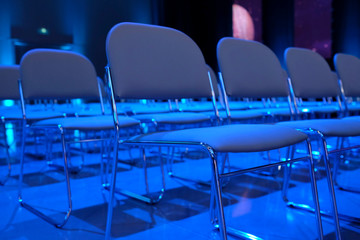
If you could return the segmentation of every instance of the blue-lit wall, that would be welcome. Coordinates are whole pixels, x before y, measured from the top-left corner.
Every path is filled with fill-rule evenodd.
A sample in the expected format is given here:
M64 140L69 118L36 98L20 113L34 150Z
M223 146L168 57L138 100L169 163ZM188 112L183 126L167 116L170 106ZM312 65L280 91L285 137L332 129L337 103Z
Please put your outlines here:
M58 48L76 51L85 55L94 63L99 76L103 76L106 63L105 46L106 35L112 26L120 22L128 21L163 25L179 29L192 37L202 50L208 63L216 70L216 44L221 37L232 36L231 15L231 7L234 0L184 0L180 1L170 0L0 0L0 64L11 64L18 63L25 52L33 48L43 47ZM328 41L332 43L331 53L324 57L332 56L337 52L349 53L360 57L360 1L352 0L259 0L257 5L262 9L251 9L259 15L258 24L262 29L257 29L257 36L261 36L261 40L275 52L282 62L284 49L290 46L312 46L313 40L318 38L313 33L318 33L317 28L325 26L327 35L331 31ZM299 8L299 3L318 6L321 10L323 5L332 6L333 9L325 8L332 13L326 13L327 17L322 24L318 20L318 10L311 7L312 11L307 11L309 7ZM245 5L247 1L251 6L255 6L252 0L240 0ZM310 23L315 21L320 24L307 24L304 29L303 19ZM304 41L310 40L308 44L303 45Z
M0 64L12 64L19 63L22 55L27 51L31 49L41 47L56 48L76 51L85 55L94 63L99 75L102 76L106 64L105 47L105 41L107 33L112 26L120 22L127 21L146 23L156 23L153 13L153 0L147 0L50 0L0 0Z
M9 1L2 1L4 2L0 2L1 3L0 10L0 64L5 64L9 65L15 63L15 59L13 46L11 36L11 17L9 9Z
M341 52L351 54L360 57L360 1L354 0L333 0L333 49L337 52Z

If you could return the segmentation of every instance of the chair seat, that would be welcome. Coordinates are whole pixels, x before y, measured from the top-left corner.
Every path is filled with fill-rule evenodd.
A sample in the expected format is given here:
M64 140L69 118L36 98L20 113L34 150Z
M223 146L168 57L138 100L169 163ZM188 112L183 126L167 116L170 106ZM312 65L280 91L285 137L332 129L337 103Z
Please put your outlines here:
M351 111L359 111L360 109L360 104L348 104L348 110Z
M189 129L174 131L158 132L136 136L131 138L127 142L152 141L188 143L203 143L209 145L217 152L250 152L265 151L280 148L301 142L308 138L306 135L298 131L287 127L276 125L254 124L234 124L232 125Z
M360 121L360 116L352 116L348 117L342 118L342 120L355 120Z
M64 113L56 111L38 110L33 110L31 111L27 111L26 118L30 121L36 121L53 118L60 118L64 117ZM2 117L8 120L19 120L23 119L22 112L20 109L10 109L6 110L2 110L0 113L1 117Z
M264 112L260 111L253 109L255 110L235 110L231 111L231 119L236 120L245 120L259 118L263 117L265 115ZM227 117L226 111L222 110L218 112L220 113L219 114L220 118L224 119L228 118ZM215 115L214 111L210 111L206 112L203 112L203 114L205 114L209 116L215 116Z
M282 116L291 116L291 112L289 108L283 107L285 108L273 108L263 109L268 111L266 112L273 115Z
M347 118L349 119L321 119L307 120L291 121L281 122L277 123L278 125L290 127L298 129L305 129L309 128L320 131L324 136L332 137L345 137L356 136L360 135L360 121L355 119Z
M105 116L79 117L74 117L58 118L43 120L35 123L31 126L61 126L66 129L79 130L105 130L114 129L114 121L112 116L107 115ZM137 120L129 117L125 117L119 116L120 127L129 127L134 126L140 124Z
M174 112L172 113L168 113L148 114L134 115L132 117L141 121L154 121L158 123L169 124L180 124L180 123L184 124L197 123L207 121L209 121L210 117L204 114L199 113L185 112Z
M300 110L302 112L308 112L323 113L335 113L340 111L339 107L335 106L308 106L304 107L301 107Z
M202 112L213 111L214 109L213 103L211 102L191 102L189 103L181 104L180 102L179 107L180 110L181 108L181 111L188 112Z
M256 110L258 109L253 109L251 110L235 110L230 112L231 114L231 119L238 120L243 120L247 119L260 118L264 116L265 115L264 112L260 111ZM224 111L223 113L225 113Z

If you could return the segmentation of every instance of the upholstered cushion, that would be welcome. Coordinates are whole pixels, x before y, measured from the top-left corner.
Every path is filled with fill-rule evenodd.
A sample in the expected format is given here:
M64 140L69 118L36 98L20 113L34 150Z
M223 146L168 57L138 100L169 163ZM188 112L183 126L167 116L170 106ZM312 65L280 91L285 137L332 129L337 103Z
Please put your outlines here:
M64 114L60 112L56 111L38 110L31 110L26 112L26 118L31 121L35 121L52 118L59 118L64 117ZM19 107L17 108L2 109L0 112L1 117L2 117L8 120L20 120L23 118L21 109Z
M136 136L126 142L151 141L193 143L198 144L203 143L208 145L218 152L250 152L265 151L279 148L298 143L307 139L307 135L290 128L276 125L254 124L236 124L232 125L228 125L213 127L199 128L173 131L159 132Z
M141 121L154 121L158 123L177 124L197 123L198 122L209 121L210 117L204 114L199 113L185 112L176 112L172 113L168 113L150 114L144 114L131 116Z
M281 122L277 123L278 125L290 127L298 129L307 129L309 128L320 131L324 136L334 136L343 137L352 136L356 136L360 135L360 121L353 119L346 119L348 120L342 119L316 119L312 120L305 120L293 121Z
M337 106L330 106L325 105L321 106L312 106L302 107L301 106L300 111L305 112L325 113L335 113L340 111L339 107Z
M61 126L66 129L90 130L100 130L113 129L114 125L113 116L95 116L93 117L71 117L63 118L49 119L40 121L33 124L33 126ZM127 117L119 116L120 127L128 127L133 126L139 124L137 120Z

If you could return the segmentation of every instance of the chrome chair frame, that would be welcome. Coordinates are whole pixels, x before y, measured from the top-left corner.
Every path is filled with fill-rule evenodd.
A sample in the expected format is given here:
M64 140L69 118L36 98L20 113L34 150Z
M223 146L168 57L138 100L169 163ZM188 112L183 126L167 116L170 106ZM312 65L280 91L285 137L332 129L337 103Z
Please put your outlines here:
M295 99L294 91L291 87L288 76L281 66L275 54L267 47L260 43L253 41L249 41L232 38L224 38L219 41L217 51L219 64L222 74L219 78L224 97L227 96L226 88L231 87L232 94L245 92L243 89L235 89L240 85L249 88L249 91L242 94L251 94L266 97L274 97L276 96L287 97L289 108L291 115L291 120L300 114L296 104L292 105ZM331 209L332 215L328 214L333 217L337 239L341 239L336 201L333 187L332 178L327 159L325 159L327 177L328 189L331 196ZM283 199L290 205L289 201L286 196L290 171L288 171L288 174L284 176L285 180L283 191ZM305 129L305 133L312 139L319 133ZM246 85L248 80L253 78L257 85ZM248 56L252 56L253 65L249 65L247 60ZM225 97L224 101L227 107L229 102ZM261 62L264 58L267 62ZM257 86L262 84L263 88ZM264 57L259 61L260 56ZM257 69L262 66L264 69ZM238 67L242 63L242 68ZM295 128L299 130L300 126ZM292 202L292 206L296 205ZM239 82L239 85L234 84ZM231 58L232 55L236 57ZM301 206L304 204L297 204Z
M319 239L323 239L323 232L320 214L320 208L317 194L318 194L315 175L314 174L314 164L311 152L311 143L306 139L308 150L308 156L303 158L288 160L283 162L275 163L243 170L240 170L228 173L220 173L217 157L218 153L209 145L205 143L166 141L139 141L125 140L120 143L130 146L159 147L189 147L199 149L206 152L211 162L212 176L213 176L212 180L211 187L215 192L212 191L211 203L212 221L215 228L219 229L220 233L220 238L226 240L228 234L247 239L260 239L249 233L232 228L226 226L221 194L222 192L222 183L223 179L240 175L252 171L261 170L274 166L285 165L304 160L308 160L309 164L309 169L311 181L311 185L316 215L316 222L318 230ZM112 209L108 209L108 213L106 233L106 239L110 239L112 215ZM115 192L116 192L115 188L116 180L116 169L113 167L113 176L111 184L110 197L112 200ZM112 208L113 200L109 204L109 208Z
M360 118L356 115L360 110L358 101L355 101L355 105L350 105L349 99L354 99L360 96L360 90L358 82L358 75L359 69L360 59L355 56L348 54L340 53L336 53L333 59L335 68L338 78L339 87L341 92L341 96L342 100L345 110L344 116L348 119L356 119L360 120ZM352 186L345 185L338 183L337 179L339 166L339 161L335 161L333 169L333 174L334 182L337 187L342 190L354 192L360 192L360 188ZM342 149L344 146L345 140L343 138L340 144ZM353 157L357 157L357 154ZM352 113L350 112L355 111Z
M101 93L98 88L99 84L94 67L88 59L81 55L73 52L47 49L36 49L30 51L23 56L20 66L21 78L19 81L19 89L23 116L22 123L23 129L21 151L19 186L18 198L20 205L49 223L58 228L62 227L67 223L72 211L72 195L70 186L69 169L69 145L75 142L68 140L68 133L74 130L85 131L96 131L100 133L103 131L114 132L114 126L112 117L103 115L94 117L83 117L73 116L62 118L55 118L32 122L29 121L25 106L25 100L37 98L50 99L95 98L101 97ZM25 149L27 134L29 128L38 130L41 129L45 131L57 131L60 135L60 139L63 156L63 167L65 178L67 201L67 208L62 221L57 220L48 216L24 201L22 185L23 184ZM128 117L121 128L132 127L139 127L139 122ZM110 141L112 137L103 139L81 139L75 141L81 144L96 141ZM36 84L43 84L42 89L34 88Z
M332 176L329 163L330 163L329 154L335 154L343 151L360 147L359 145L344 147L342 144L343 138L353 136L359 136L360 134L359 126L360 122L350 119L347 120L343 119L325 119L303 120L288 122L283 122L278 124L299 129L311 129L309 136L320 143L321 156L324 161L328 184L330 192L330 198L333 203L333 213L335 213L337 209L334 187L335 183ZM298 52L302 62L308 64L315 64L312 67L316 74L311 76L312 82L319 80L316 84L317 88L311 87L302 82L300 86L300 90L294 86L294 82L293 75L298 74L296 77L297 81L304 80L300 76L298 69L292 73L292 69L289 69L289 63L287 62L290 79L294 90L300 91L304 95L315 97L320 97L332 95L337 97L341 90L338 87L337 80L324 59L318 54L311 51L312 50L297 48L288 48L285 53L285 59L289 58L288 54L294 54ZM334 219L359 222L360 218L350 216L338 213L337 216L333 215ZM330 137L336 137L340 139L339 144L334 150L329 150L327 140ZM307 206L290 203L297 208L303 209L308 211L312 210ZM330 81L322 91L319 86L321 81ZM337 238L341 240L340 231L340 227L338 223L336 225L336 230ZM296 65L293 58L290 63L292 68ZM322 212L322 215L329 216L328 212ZM294 106L297 112L298 111L296 103ZM306 73L311 74L311 70ZM295 91L290 91L293 93L296 95ZM306 69L303 67L302 72ZM303 60L306 56L307 60ZM304 91L308 88L308 92ZM312 59L310 62L310 56Z
M114 120L118 135L117 112L116 108L115 97L127 97L151 96L159 93L162 97L174 94L173 98L183 93L186 97L197 96L201 94L211 95L211 90L205 75L205 63L200 50L192 40L184 34L173 29L132 23L122 23L113 27L108 36L107 45L116 43L117 48L112 50L114 54L110 56L108 51L109 66L107 70ZM289 128L278 128L278 126L260 125L243 125L231 125L163 132L158 132L136 136L127 140L115 141L114 150L120 145L139 148L154 147L189 147L199 149L205 152L211 160L212 184L212 197L216 206L216 224L220 232L221 239L227 239L227 235L221 193L221 185L222 179L244 173L242 170L225 173L220 170L218 155L227 152L256 152L287 147L305 141L308 149L305 157L272 164L264 164L259 167L246 169L249 171L256 170L304 160L308 160L310 173L312 191L314 203L317 213L315 217L319 238L323 240L323 233L317 191L316 180L314 176L311 146L306 135L302 133ZM144 54L144 46L152 46L150 50L155 56L146 52L147 56L151 56L151 61L140 58L140 66L146 66L144 71L135 70L142 73L140 81L148 80L149 76L144 76L155 58L164 61L168 53L160 42L165 41L170 42L169 46L179 43L183 54L186 49L186 55L181 55L182 60L188 60L189 56L194 57L192 64L186 61L187 66L192 74L189 78L180 78L193 83L198 91L189 93L187 88L188 84L175 88L168 87L165 92L157 93L158 89L154 89L154 92L149 89L144 90L144 86L140 87L131 81L133 72L123 70L129 68L125 52L129 50L126 44L123 45L119 42L130 44L131 48ZM264 145L258 142L259 138L256 139L257 144L244 145L249 134L240 132L251 128L259 131L259 127L268 133L281 130L285 134L274 144L273 134ZM118 154L115 150L113 161L112 176L110 184L110 197L107 216L106 239L111 238L111 225L117 174L116 171ZM236 140L230 139L240 145L233 146L223 145L224 141L219 141L217 133L221 133L223 138L228 140L230 133L234 133L237 129L239 134L232 134ZM132 39L148 39L146 34L152 34L152 44L141 42L137 46ZM217 150L204 137L208 131L214 139L212 144L221 143ZM166 76L162 75L162 71L151 71L157 73L161 79L171 80ZM108 38L112 34L123 37L115 41ZM246 233L242 235L254 240L254 236ZM116 61L118 69L114 70L112 60ZM124 81L120 92L119 90L121 81ZM174 63L173 68L179 65ZM289 139L284 142L285 136ZM174 55L180 53L175 51ZM154 48L155 40L157 44ZM196 139L191 139L190 135ZM133 56L137 53L132 52ZM121 52L121 55L115 54ZM196 78L198 82L194 82ZM136 89L136 93L132 92Z

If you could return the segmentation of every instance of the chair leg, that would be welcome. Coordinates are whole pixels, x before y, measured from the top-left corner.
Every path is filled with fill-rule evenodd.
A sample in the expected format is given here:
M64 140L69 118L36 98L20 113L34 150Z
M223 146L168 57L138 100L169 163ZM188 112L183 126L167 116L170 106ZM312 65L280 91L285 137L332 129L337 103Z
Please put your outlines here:
M338 173L339 171L340 161L344 161L346 157L342 154L340 152L337 157L335 159L333 165L333 177L334 185L340 190L357 193L360 193L360 188L359 188L355 186L344 185L340 184L337 180ZM338 141L337 146L339 146L338 149L343 149L344 147L346 138L343 137ZM354 158L358 159L358 155Z
M327 143L324 137L322 137L322 145L323 155L326 172L327 179L328 189L330 193L330 197L332 205L332 209L331 207L332 212L333 220L334 218L335 232L338 240L342 239L341 238L340 229L338 212L337 207L336 199L335 195L333 178L332 178L330 165L329 160L329 156L327 148Z
M111 230L112 220L113 210L114 196L116 188L116 183L117 167L118 151L119 143L118 139L119 135L119 130L118 128L115 135L114 144L113 155L111 179L109 185L110 190L108 203L107 220L105 235L105 239L107 240L111 239Z
M219 171L215 154L211 153L210 153L212 172L212 178L213 176L212 185L212 190L214 190L214 195L218 219L217 217L217 222L220 233L220 237L222 240L226 240L227 238L226 228L225 219L223 208L222 198L221 189L221 184L220 180Z
M165 191L165 176L163 163L162 158L161 148L159 146L159 151L160 167L162 178L162 187L160 191L152 193L150 191L148 177L148 172L147 174L148 169L146 156L145 149L143 148L141 149L142 159L143 157L145 185L146 194L140 194L126 190L126 189L117 188L113 191L118 194L121 194L128 197L150 204L154 204L160 201L162 198ZM112 187L110 182L110 186L108 183L104 185L106 190L108 190Z
M320 208L316 180L314 168L314 162L312 156L312 151L311 146L309 141L307 141L307 146L310 157L309 158L309 170L311 181L311 186L314 204L315 208L314 207L317 226L319 237L320 240L323 240L323 230L321 218Z
M9 149L10 147L7 141L7 139L6 126L4 121L2 121L1 126L2 124L3 136L4 137L3 139L4 143L3 144L5 149L6 155L6 159L8 167L8 169L7 173L4 177L4 178L0 180L0 185L4 185L10 176L11 172L10 154Z
M24 162L25 154L26 129L26 123L27 122L23 121L23 130L21 152L22 152L20 162L20 166L19 189L18 200L20 205L41 218L47 222L53 225L58 228L63 227L67 222L69 218L72 211L72 203L71 196L70 181L68 169L68 165L66 145L64 133L64 129L60 127L59 129L61 134L62 147L63 151L64 161L64 170L66 181L67 194L68 204L68 209L62 222L58 222L36 209L30 205L24 202L22 195L23 173Z
M312 131L310 132L306 132L317 139L315 140L321 140L321 147L322 155L324 160L327 180L329 195L330 193L331 208L331 212L330 214L326 212L322 211L320 212L322 216L333 218L335 229L336 238L339 240L341 239L340 231L339 218L342 219L349 221L349 216L342 215L338 213L337 208L335 193L333 180L331 174L328 152L327 147L327 143L325 139L321 133ZM299 204L292 202L287 202L288 206L316 213L316 208L314 209L307 205L303 204ZM353 221L359 220L355 218L351 218L351 220L355 220ZM312 167L314 164L312 159L312 161Z

